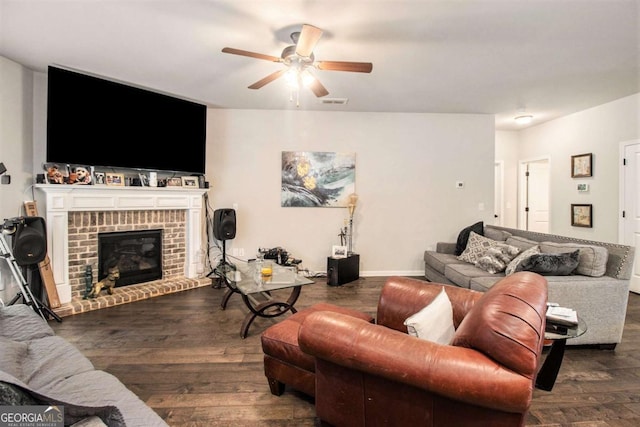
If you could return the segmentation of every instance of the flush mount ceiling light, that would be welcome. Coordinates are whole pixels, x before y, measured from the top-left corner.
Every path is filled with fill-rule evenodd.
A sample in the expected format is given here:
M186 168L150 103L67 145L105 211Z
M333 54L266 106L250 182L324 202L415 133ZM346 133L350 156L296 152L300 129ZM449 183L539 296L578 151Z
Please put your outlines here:
M533 119L533 116L528 114L521 114L523 115L519 115L514 118L515 122L520 125L525 125L531 123Z

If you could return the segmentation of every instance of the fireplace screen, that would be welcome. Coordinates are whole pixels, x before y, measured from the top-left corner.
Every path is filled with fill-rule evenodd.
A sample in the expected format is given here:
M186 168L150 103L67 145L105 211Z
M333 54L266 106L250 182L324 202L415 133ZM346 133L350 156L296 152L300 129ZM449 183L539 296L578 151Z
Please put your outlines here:
M120 278L116 283L116 287L162 279L162 230L135 230L123 232L103 233L98 233L98 280L101 280L107 276L108 269L114 266L118 266L120 273Z

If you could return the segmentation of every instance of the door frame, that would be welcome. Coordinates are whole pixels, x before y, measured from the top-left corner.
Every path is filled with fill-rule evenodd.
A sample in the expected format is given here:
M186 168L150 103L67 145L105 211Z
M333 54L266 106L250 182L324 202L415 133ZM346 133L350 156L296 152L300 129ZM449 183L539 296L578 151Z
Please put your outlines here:
M619 217L620 219L618 223L618 244L625 244L625 221L622 217L622 213L625 209L625 169L623 164L625 157L626 148L633 145L640 144L640 139L633 140L629 140L620 142L619 147Z
M498 160L494 162L494 180L496 180L494 183L494 203L494 215L498 214L497 223L495 220L495 215L494 218L494 224L500 226L504 226L504 213L505 209L504 190L504 160ZM498 175L497 180L496 179L496 175ZM497 206L497 212L496 209L496 204Z

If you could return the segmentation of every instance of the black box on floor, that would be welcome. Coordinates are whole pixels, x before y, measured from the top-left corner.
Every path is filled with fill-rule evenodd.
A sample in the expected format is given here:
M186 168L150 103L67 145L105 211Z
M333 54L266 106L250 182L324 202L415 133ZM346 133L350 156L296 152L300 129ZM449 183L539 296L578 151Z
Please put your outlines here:
M338 286L359 279L359 254L353 254L345 258L335 258L329 257L327 261L327 284L331 286Z

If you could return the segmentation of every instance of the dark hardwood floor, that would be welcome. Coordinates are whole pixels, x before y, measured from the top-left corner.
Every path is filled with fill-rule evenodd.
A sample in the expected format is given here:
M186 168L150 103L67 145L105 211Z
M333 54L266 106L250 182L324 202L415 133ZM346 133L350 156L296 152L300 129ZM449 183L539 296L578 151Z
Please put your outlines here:
M208 286L106 309L65 317L62 323L49 322L58 334L72 342L99 368L112 373L173 426L313 426L315 413L312 400L290 389L279 397L271 395L264 375L259 334L266 328L281 319L256 319L246 339L240 339L240 327L247 310L238 295L232 296L225 311L221 310L220 305L224 290ZM623 342L613 351L569 346L554 389L550 392L536 390L527 423L532 426L640 426L640 295L631 293ZM379 293L385 278L363 278L340 287L328 287L324 279L318 279L315 284L304 287L296 307L300 309L322 301L350 307L374 314Z

